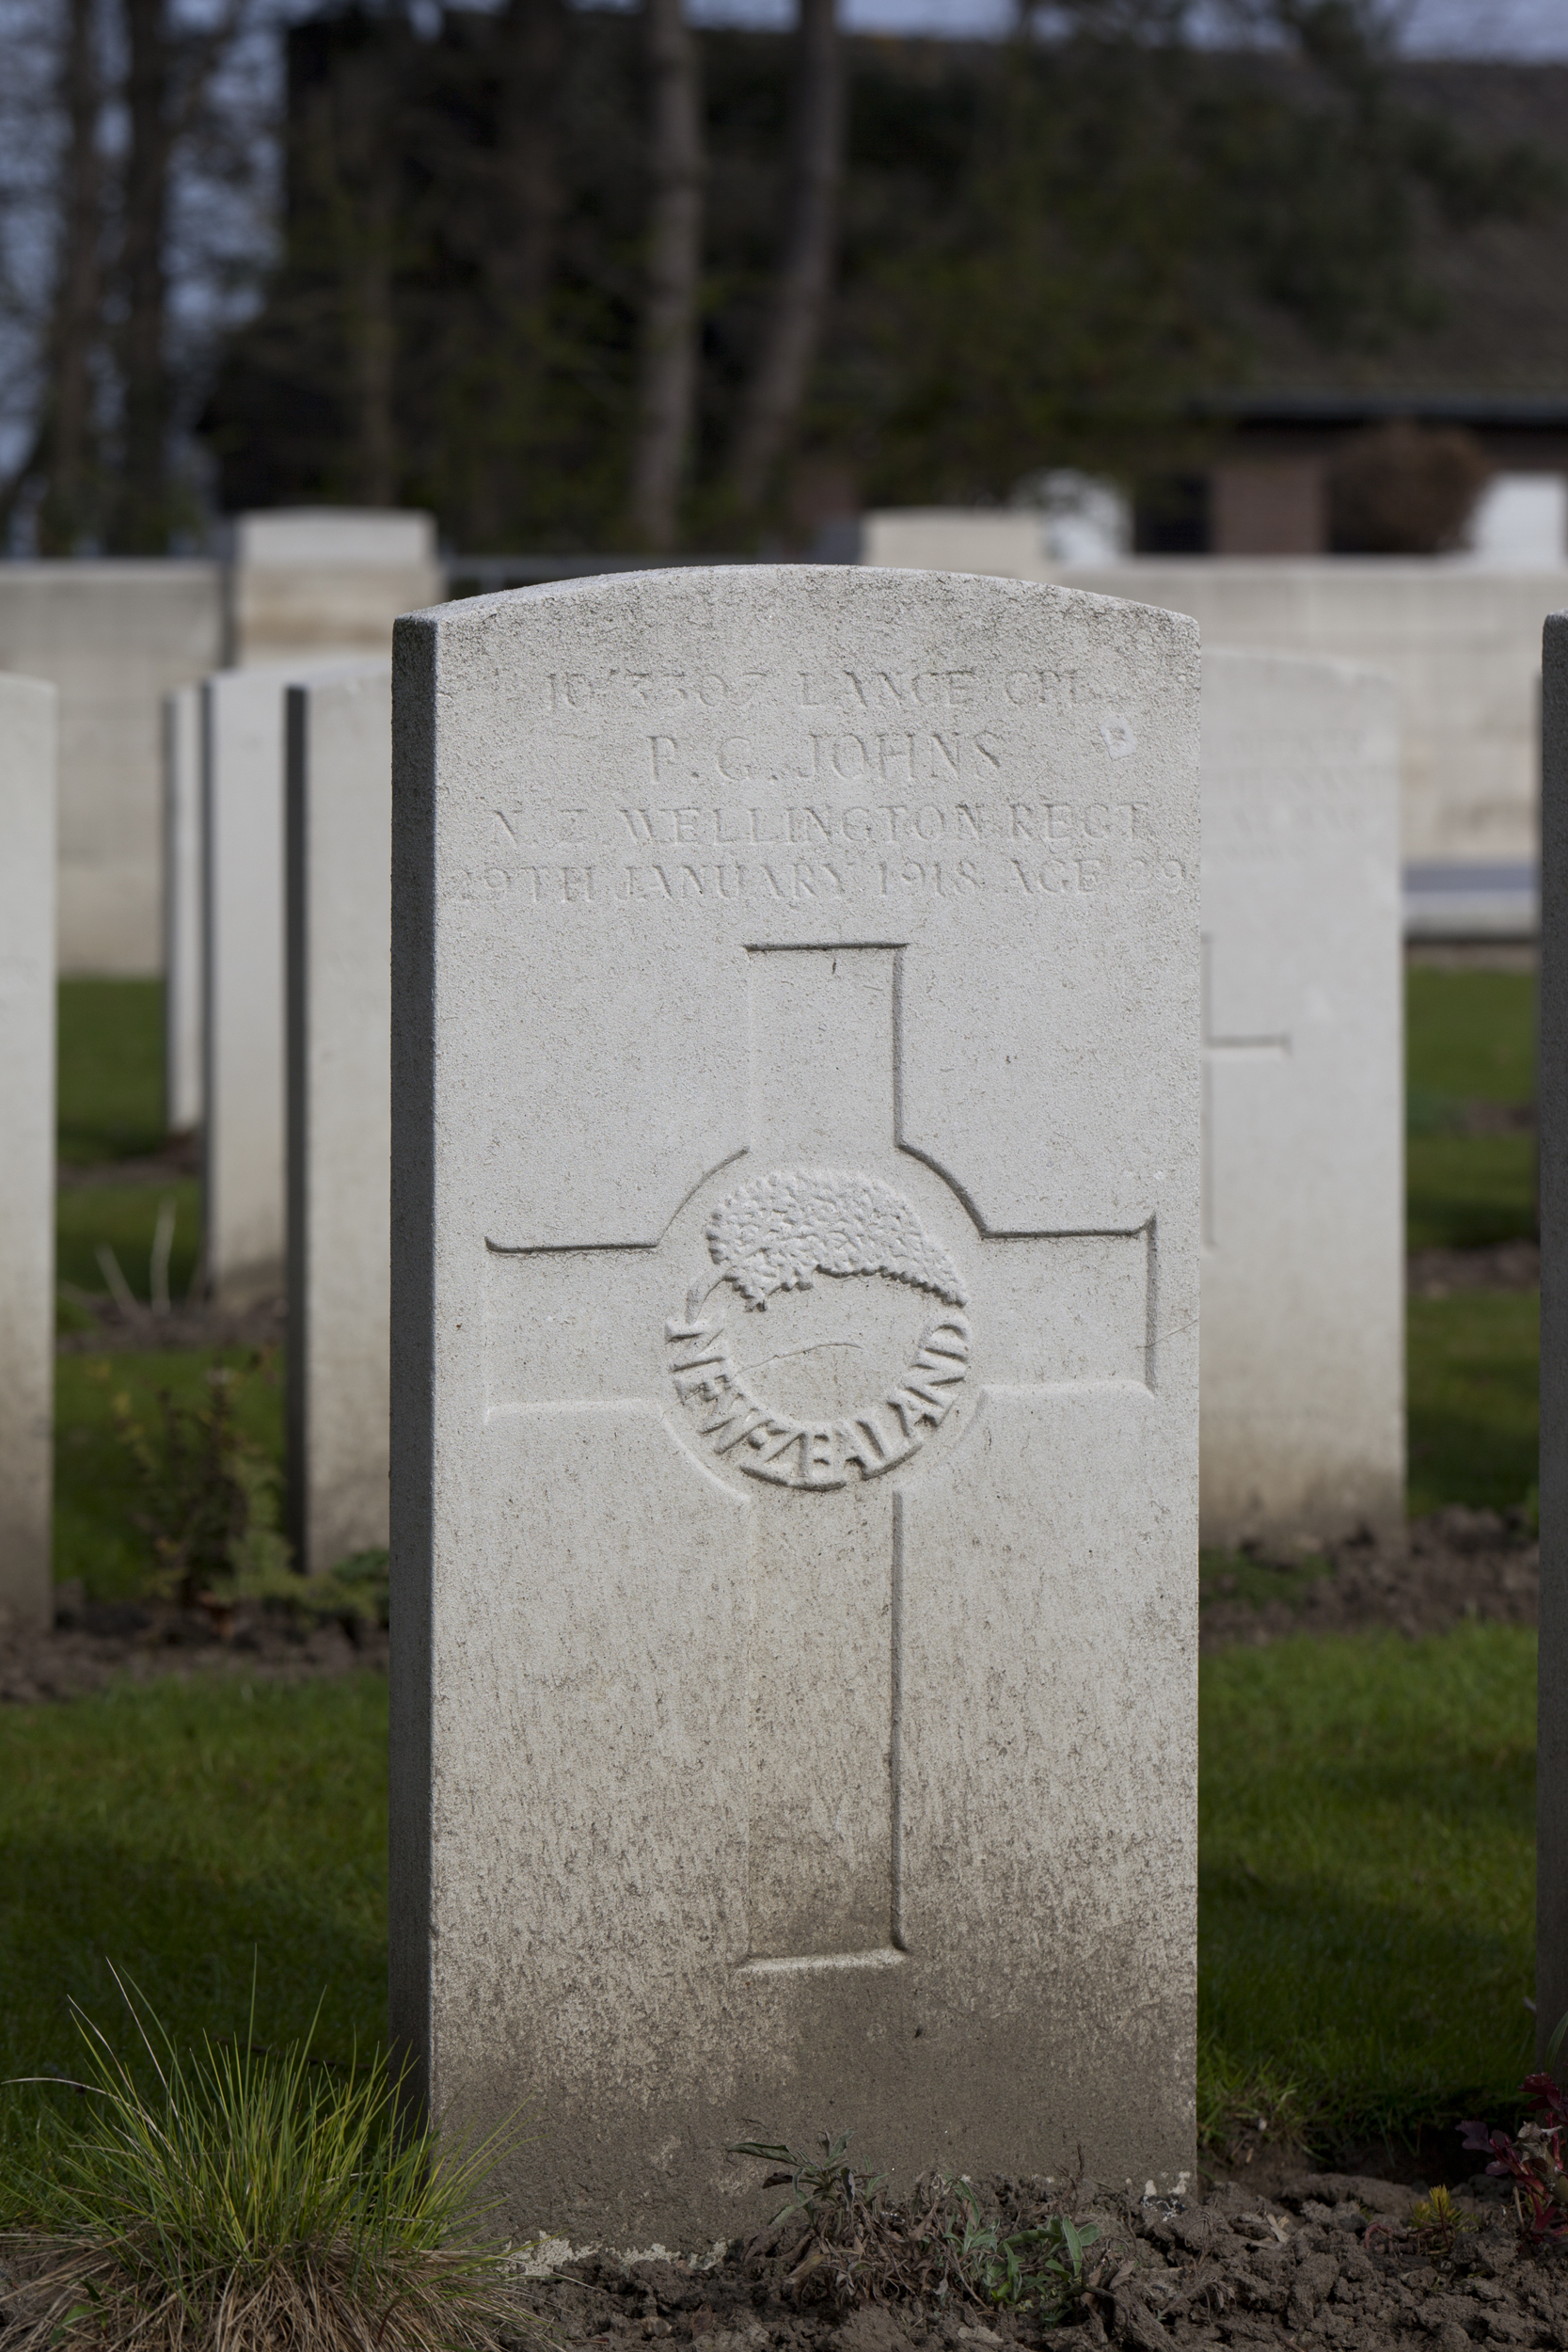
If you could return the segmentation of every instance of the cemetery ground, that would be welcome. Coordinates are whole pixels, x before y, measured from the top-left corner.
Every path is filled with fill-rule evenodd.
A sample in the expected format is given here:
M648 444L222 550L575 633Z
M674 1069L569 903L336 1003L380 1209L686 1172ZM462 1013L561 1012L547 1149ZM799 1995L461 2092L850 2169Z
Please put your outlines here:
M1411 2182L1464 2184L1476 2166L1452 2126L1466 2115L1513 2124L1533 2041L1534 1503L1537 1343L1530 975L1429 961L1409 972L1410 1512L1422 1523L1408 1559L1369 1543L1324 1561L1208 1555L1202 1572L1199 2117L1207 2178L1225 2185L1199 2217L1147 2212L1101 2284L1070 2341L1216 2343L1225 2340L1397 2342L1400 2296L1445 2347L1491 2312L1497 2341L1568 2342L1536 2270L1515 2295L1512 2229L1467 2229L1459 2270L1444 2259L1442 2220L1394 2257L1376 2227L1411 2205ZM161 1133L158 991L153 984L67 982L61 993L56 1568L67 1627L32 1654L1 1643L0 1732L0 2077L79 2071L71 2000L129 2047L111 1961L144 1992L178 2043L243 2030L255 1970L255 2041L273 2049L314 2030L314 2055L341 2066L386 2037L386 1681L341 1628L183 1628L147 1606L135 1475L116 1424L116 1398L145 1418L162 1387L195 1402L214 1361L244 1371L237 1418L259 1449L280 1454L281 1394L266 1316L239 1331L181 1307L198 1265L194 1153ZM736 2352L784 2306L732 2264L721 2273L589 2271L549 2306L566 2335L718 2331ZM892 2352L927 2328L906 2309L897 2326L873 2312L844 2327L844 2352ZM836 2244L844 2189L830 2181L791 2226ZM0 2156L26 2140L37 2091L8 2091L0 2107ZM812 2342L817 2328L795 2306L777 2341ZM1016 2228L1051 2219L1014 2184ZM1361 2181L1302 2181L1307 2158ZM1028 2333L1005 2309L984 2325ZM172 1311L156 1313L164 1264ZM1282 2249L1275 2280L1258 2248Z

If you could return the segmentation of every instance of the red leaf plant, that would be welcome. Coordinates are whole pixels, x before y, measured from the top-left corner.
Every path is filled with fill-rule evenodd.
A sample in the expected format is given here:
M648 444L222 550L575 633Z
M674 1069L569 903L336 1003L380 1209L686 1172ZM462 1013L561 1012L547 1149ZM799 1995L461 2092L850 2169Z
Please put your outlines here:
M1564 2169L1565 2137L1568 2133L1568 2093L1547 2072L1528 2075L1522 2086L1533 2111L1513 2137L1477 2120L1460 2125L1465 2149L1488 2153L1487 2174L1513 2181L1522 2229L1532 2245L1538 2246L1568 2236L1568 2172Z

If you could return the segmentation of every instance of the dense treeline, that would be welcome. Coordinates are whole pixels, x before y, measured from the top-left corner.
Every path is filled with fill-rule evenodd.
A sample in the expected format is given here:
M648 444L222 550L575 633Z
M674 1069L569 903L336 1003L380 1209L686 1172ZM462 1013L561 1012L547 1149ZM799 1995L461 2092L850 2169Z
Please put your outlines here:
M301 500L428 505L462 548L803 543L817 518L863 502L993 500L1045 465L1138 470L1196 455L1203 396L1243 380L1272 319L1325 344L1363 344L1418 328L1432 306L1417 260L1423 237L1540 201L1550 172L1526 151L1486 151L1401 102L1376 0L1256 0L1255 44L1219 54L1188 39L1183 0L1078 0L1003 44L839 38L832 0L802 0L792 35L689 28L679 0L643 0L636 15L531 0L414 20L404 8L338 8L289 27L277 246L251 317L213 347L168 332L169 208L183 142L222 146L223 53L259 0L179 33L172 0L24 0L59 10L55 263L30 445L0 499L31 505L41 548L166 546L188 495L169 454L183 432L210 453L223 509ZM126 137L104 143L105 55ZM103 8L124 10L125 39L103 49Z
M701 268L690 410L680 435L677 528L689 543L716 546L776 529L798 539L835 502L993 500L1043 464L1126 467L1180 455L1194 395L1243 375L1257 322L1273 308L1324 341L1368 339L1419 321L1425 297L1413 261L1423 217L1464 220L1528 200L1541 175L1524 154L1485 155L1398 104L1363 20L1338 7L1294 10L1285 46L1221 56L1092 11L1064 37L995 45L851 40L832 273L802 397L759 468L741 446L768 378L784 217L798 198L799 88L789 37L711 29L693 38L701 115ZM650 21L516 0L501 16L448 11L436 40L352 9L291 33L288 250L262 313L231 348L207 416L230 506L288 498L400 499L431 505L461 547L600 546L662 535L640 480L647 431L651 149Z
M254 262L265 242L267 0L0 0L0 541L53 556L79 552L157 553L206 531L204 486L189 433L218 334L253 302Z

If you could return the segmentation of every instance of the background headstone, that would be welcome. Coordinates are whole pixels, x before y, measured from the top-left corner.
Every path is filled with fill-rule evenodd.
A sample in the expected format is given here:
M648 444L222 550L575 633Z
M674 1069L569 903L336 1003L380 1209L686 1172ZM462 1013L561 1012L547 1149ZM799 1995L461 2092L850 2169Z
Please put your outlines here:
M757 2170L725 2153L735 2139L852 2128L863 2157L895 2169L1089 2169L1101 2183L1173 2185L1194 2162L1196 1416L1199 1068L1196 630L1177 615L1001 581L790 566L683 571L482 598L401 622L394 653L392 2019L436 2112L491 2117L532 2098L548 2120L505 2180L510 2220L621 2243L706 2241L755 2217Z
M203 990L201 695L196 685L168 693L164 702L164 829L165 1117L170 1133L186 1134L199 1126L202 1115L202 1022Z
M233 524L232 561L226 577L231 660L242 666L311 663L358 655L386 657L397 614L436 600L443 593L434 516L420 512L309 508L277 510L240 516Z
M224 660L222 579L218 566L207 561L71 560L0 563L0 668L52 682L59 692L57 951L61 971L119 976L155 975L161 966L162 700L167 691L198 679Z
M1404 1502L1403 1343L1403 1091L1397 697L1391 680L1347 665L1205 647L1202 667L1204 1188L1203 1192L1201 1520L1206 1543L1313 1541L1402 1523Z
M1540 1515L1541 1565L1538 1710L1537 1813L1538 1820L1536 2031L1538 2056L1543 2061L1555 2026L1568 2010L1568 611L1550 615L1544 628L1543 671L1542 939L1540 975L1538 1096L1541 1239Z
M287 1413L289 1529L300 1565L316 1571L387 1540L389 1231L390 674L385 661L324 675L289 688L287 790L288 1242Z
M202 685L204 1017L203 1022L203 1178L204 1272L209 1294L223 1304L239 1308L283 1290L285 1235L283 882L284 669L217 673Z
M956 509L887 511L864 516L859 560L866 565L934 566L1046 580L1185 612L1198 624L1204 643L1371 666L1394 678L1401 701L1402 853L1413 864L1457 869L1533 864L1537 851L1539 658L1543 620L1568 597L1562 549L1537 569L1457 558L1129 557L1116 562L1066 564L1047 554L1037 516Z
M51 1522L55 1305L54 1265L55 1040L56 695L52 685L0 674L0 1617L33 1629L48 1626L51 1614Z

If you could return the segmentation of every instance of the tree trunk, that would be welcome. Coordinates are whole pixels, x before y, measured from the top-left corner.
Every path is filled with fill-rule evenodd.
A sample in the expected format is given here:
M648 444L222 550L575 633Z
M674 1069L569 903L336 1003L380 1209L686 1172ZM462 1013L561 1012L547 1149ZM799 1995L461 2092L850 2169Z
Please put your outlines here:
M172 138L171 49L164 0L123 0L128 68L126 94L129 139L124 176L122 268L125 310L120 350L123 417L122 473L109 538L114 553L164 553L169 528L167 472L169 390L166 348L167 215Z
M357 310L357 363L359 422L359 498L368 508L388 508L396 502L397 461L394 407L396 338L393 301L393 248L396 205L393 159L387 153L373 155L364 208L364 242L360 261Z
M553 265L555 231L561 205L556 132L557 103L565 51L566 19L562 0L509 0L502 24L502 74L499 167L503 228L494 259L495 281L508 325L536 323L548 296Z
M92 520L93 355L98 325L102 218L102 162L98 139L101 103L94 0L70 0L60 91L67 125L67 146L61 187L57 261L49 342L52 378L44 424L43 460L48 477L38 518L39 552L46 557L73 555Z
M760 357L747 391L730 469L732 493L742 511L753 515L765 502L773 476L796 432L813 362L820 341L832 276L844 139L843 67L834 0L800 0L798 60L784 252Z
M398 188L396 143L402 114L402 54L386 39L367 37L342 57L333 77L332 98L331 173L354 421L353 492L359 502L373 509L390 506L395 501L398 471L395 420L396 337L394 278Z
M649 68L652 86L651 209L640 407L633 468L631 512L633 528L647 547L663 551L675 546L681 482L689 446L695 401L705 157L696 47L679 0L645 0Z

